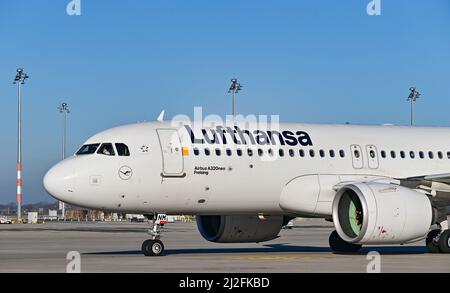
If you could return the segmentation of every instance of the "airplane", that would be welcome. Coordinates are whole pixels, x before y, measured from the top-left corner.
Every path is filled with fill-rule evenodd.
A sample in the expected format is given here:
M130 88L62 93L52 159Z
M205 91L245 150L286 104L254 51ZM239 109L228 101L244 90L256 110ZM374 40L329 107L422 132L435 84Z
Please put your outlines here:
M45 175L43 183L48 193L56 199L73 205L100 210L145 215L149 218L151 238L142 243L142 251L145 256L159 256L164 254L164 245L160 238L166 214L182 214L195 215L199 232L208 241L219 243L258 243L275 239L284 225L296 217L322 218L333 223L335 228L328 239L331 251L356 253L364 245L404 244L424 240L430 253L450 253L450 231L446 220L450 203L450 128L438 127L413 127L386 125L343 125L280 123L276 130L254 126L224 125L199 126L187 122L174 125L160 117L156 121L131 124L108 129L89 138L74 155L53 166Z

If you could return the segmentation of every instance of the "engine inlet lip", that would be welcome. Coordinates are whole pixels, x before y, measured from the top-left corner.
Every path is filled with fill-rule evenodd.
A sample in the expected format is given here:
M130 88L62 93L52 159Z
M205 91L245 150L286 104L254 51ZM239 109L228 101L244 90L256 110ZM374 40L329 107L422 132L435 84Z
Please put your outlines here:
M343 187L338 191L334 199L332 206L332 215L335 228L341 238L345 241L349 243L356 244L362 240L367 233L368 225L368 207L367 202L362 192L359 187L353 184L351 184ZM339 213L339 204L342 197L348 190L354 191L360 201L362 206L363 216L363 224L360 231L358 236L353 238L348 236L343 230L340 224ZM369 189L370 193L372 191Z

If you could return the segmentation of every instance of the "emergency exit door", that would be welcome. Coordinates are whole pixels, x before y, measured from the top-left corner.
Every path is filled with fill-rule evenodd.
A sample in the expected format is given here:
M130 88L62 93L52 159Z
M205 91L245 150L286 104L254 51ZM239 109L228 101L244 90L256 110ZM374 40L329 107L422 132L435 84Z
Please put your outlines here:
M170 177L183 177L184 165L181 142L178 132L174 129L157 129L157 132L161 148L162 156L162 175Z
M368 160L368 164L370 169L377 169L379 166L378 153L377 148L373 145L367 145L366 148Z
M361 147L358 145L351 145L351 152L353 167L356 169L362 169L364 166L363 155Z

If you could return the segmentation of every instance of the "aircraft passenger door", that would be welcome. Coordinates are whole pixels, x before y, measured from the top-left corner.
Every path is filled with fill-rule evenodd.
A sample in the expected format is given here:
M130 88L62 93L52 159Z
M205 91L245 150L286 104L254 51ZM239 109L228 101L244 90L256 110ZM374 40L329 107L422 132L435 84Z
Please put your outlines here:
M373 145L367 145L366 148L367 153L368 163L370 169L377 169L379 166L379 162L377 148Z
M183 173L184 169L184 161L182 152L181 141L177 130L173 129L157 129L157 132L160 143L161 148L163 165L162 168L162 175L166 177L183 177L186 175Z
M363 159L363 155L361 147L358 145L351 145L351 152L353 167L356 169L362 169L364 165Z

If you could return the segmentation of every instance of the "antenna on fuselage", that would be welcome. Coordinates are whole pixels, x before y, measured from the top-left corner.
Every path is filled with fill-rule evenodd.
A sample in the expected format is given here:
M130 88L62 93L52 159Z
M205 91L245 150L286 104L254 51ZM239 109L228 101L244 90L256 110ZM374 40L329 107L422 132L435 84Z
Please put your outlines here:
M158 122L162 122L164 121L165 111L166 110L162 110L157 119Z

